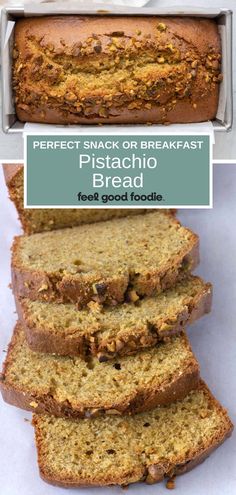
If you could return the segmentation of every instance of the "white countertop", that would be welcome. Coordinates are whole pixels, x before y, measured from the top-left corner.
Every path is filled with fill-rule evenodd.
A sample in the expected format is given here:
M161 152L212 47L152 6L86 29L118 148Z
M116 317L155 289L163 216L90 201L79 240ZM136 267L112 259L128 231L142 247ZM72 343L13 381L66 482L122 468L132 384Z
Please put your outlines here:
M235 389L236 381L236 330L235 326L236 316L236 268L235 257L236 235L235 222L236 200L236 167L232 165L214 165L214 210L184 210L178 213L184 224L192 228L200 235L201 245L201 264L197 272L215 285L212 313L190 327L188 333L195 353L200 362L202 375L216 396L229 411L232 419L236 425ZM23 418L30 418L30 414L7 405L0 400L0 494L5 495L72 495L76 493L86 495L120 495L127 493L119 488L66 490L47 485L39 478L33 436L33 429L29 422L25 422ZM188 474L177 478L175 495L236 495L236 433L231 438L200 466ZM1 200L0 217L0 336L0 350L1 358L5 357L4 351L10 338L16 318L12 295L8 287L10 280L10 249L13 235L20 232L14 208L8 199L6 189L3 183L2 171L0 168L0 196ZM137 484L129 487L127 495L167 495L164 482L157 485Z

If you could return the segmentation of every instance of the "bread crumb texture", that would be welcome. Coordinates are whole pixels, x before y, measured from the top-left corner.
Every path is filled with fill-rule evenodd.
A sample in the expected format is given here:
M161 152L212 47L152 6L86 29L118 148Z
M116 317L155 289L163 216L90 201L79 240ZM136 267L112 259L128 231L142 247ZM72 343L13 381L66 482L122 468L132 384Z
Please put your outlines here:
M122 355L134 352L138 349L153 346L157 344L174 333L178 333L184 325L193 321L210 310L211 302L211 286L198 277L190 275L180 282L173 288L167 290L156 296L140 299L136 294L136 300L113 306L103 306L95 302L90 302L87 307L79 310L76 305L68 304L51 303L22 299L18 304L22 322L25 327L28 341L32 349L44 352L54 352L66 355L95 355L101 360L105 360L117 355Z
M226 438L232 430L232 425L226 411L217 403L203 383L198 390L193 391L183 400L171 405L157 408L152 411L133 416L121 417L109 417L72 421L45 415L34 415L34 422L39 465L42 477L50 482L67 486L92 485L127 484L142 480L149 482L160 481L164 476L172 477L179 472L189 469L199 462Z
M44 410L52 411L59 414L84 415L89 411L89 415L94 415L105 410L110 414L117 414L131 410L141 410L149 407L149 399L173 386L173 390L169 392L166 402L175 401L175 384L180 380L193 375L193 379L183 386L182 394L192 386L197 386L198 380L198 365L185 334L170 338L168 342L147 351L140 352L131 357L127 356L105 363L101 363L96 359L88 359L63 357L31 351L27 345L22 327L18 323L9 349L1 379L3 388L17 392L24 396L29 395L28 406L34 409L41 403Z
M85 304L91 301L113 304L123 301L127 292L132 288L139 295L152 295L174 285L179 277L191 271L198 262L198 237L188 229L184 227L170 214L158 211L147 215L140 215L88 225L27 236L16 237L13 247L12 267L13 271L13 289L19 297L27 296L31 299L50 300L61 302L77 302Z

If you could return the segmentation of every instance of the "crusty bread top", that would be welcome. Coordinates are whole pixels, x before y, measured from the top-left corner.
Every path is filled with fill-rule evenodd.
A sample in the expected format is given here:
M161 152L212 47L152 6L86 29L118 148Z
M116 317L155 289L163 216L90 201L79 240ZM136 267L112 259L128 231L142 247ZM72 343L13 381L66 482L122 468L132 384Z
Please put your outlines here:
M15 36L19 49L28 53L28 41L31 39L41 41L40 46L47 48L53 52L53 49L58 50L57 55L66 54L79 57L83 57L83 51L79 42L76 47L75 31L79 31L79 40L82 44L87 41L90 35L96 39L96 35L101 39L102 45L102 50L110 54L109 45L109 38L123 37L132 38L140 37L150 39L161 36L162 42L169 43L172 41L170 37L179 38L182 48L186 42L189 46L195 46L203 58L209 53L209 49L213 47L216 52L220 50L220 42L217 24L214 19L173 16L166 17L162 16L104 16L63 15L59 16L48 16L29 18L23 18L16 21ZM94 49L91 53L97 55L102 52ZM130 39L125 39L127 46ZM49 46L53 43L53 48Z
M21 19L16 22L15 39L13 82L16 95L16 109L20 119L54 122L90 122L114 122L118 121L149 122L198 121L211 119L215 116L218 99L218 88L220 65L220 41L216 22L212 19L147 16L73 16L67 15Z
M202 383L198 390L193 391L183 400L176 403L134 416L96 418L92 420L82 420L74 421L43 415L34 415L33 422L35 429L39 466L41 475L46 481L64 486L126 484L145 479L150 482L160 481L165 476L173 476L179 472L184 472L200 462L230 434L233 427L227 413L213 397L207 387Z

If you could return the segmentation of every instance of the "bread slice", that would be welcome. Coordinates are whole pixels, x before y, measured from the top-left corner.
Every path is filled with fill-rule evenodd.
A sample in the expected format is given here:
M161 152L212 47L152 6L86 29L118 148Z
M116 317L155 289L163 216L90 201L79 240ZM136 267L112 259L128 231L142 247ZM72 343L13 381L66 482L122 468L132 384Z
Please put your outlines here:
M133 416L122 417L118 416L80 420L69 420L46 415L34 415L33 422L35 433L40 473L43 479L52 484L69 487L100 485L125 485L142 480L151 483L160 481L165 477L171 477L188 471L201 462L232 433L233 426L227 413L211 394L206 385L202 382L197 390L192 391L181 401Z
M115 304L124 300L126 294L132 289L140 296L156 294L172 286L185 274L191 271L198 264L198 238L193 232L182 226L173 215L158 211L153 213L124 218L45 233L16 237L13 245L12 266L12 280L14 292L20 297L27 297L33 300L41 300L63 302L78 302L81 306L93 300L102 303Z
M130 354L138 350L156 345L170 336L179 333L183 327L210 311L212 295L212 286L198 277L190 275L171 289L168 289L157 296L147 297L137 301L114 306L103 306L92 302L85 308L78 310L74 304L63 304L34 301L25 298L17 302L18 312L26 333L27 341L32 350L42 352L73 356L78 354L83 356L91 354L98 357L101 362L122 355Z
M25 233L30 234L80 225L86 223L91 223L99 221L104 221L112 218L116 218L139 214L150 211L151 210L139 209L135 208L123 209L114 208L110 209L101 208L93 209L80 209L76 208L72 209L24 209L24 189L23 164L4 164L3 167L6 184L7 185L10 198L14 203L18 213L21 224Z
M182 334L172 338L158 347L147 351L143 351L133 356L125 356L118 360L101 363L96 359L84 360L80 358L72 358L32 352L27 345L22 327L17 324L8 352L1 380L1 389L4 400L14 405L39 412L46 411L56 415L75 417L91 416L105 413L113 415L127 413L134 413L152 408L160 404L165 404L184 397L190 390L198 385L199 375L198 364L193 354L186 336Z

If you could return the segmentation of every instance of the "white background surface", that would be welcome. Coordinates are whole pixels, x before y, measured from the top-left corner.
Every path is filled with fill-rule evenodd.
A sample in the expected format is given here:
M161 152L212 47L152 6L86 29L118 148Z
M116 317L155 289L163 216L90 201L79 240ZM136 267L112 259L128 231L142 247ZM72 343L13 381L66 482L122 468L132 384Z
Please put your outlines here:
M213 156L215 160L236 160L236 141L235 137L236 131L236 76L235 78L236 63L236 0L167 0L151 0L145 5L148 7L158 7L160 8L174 6L179 6L182 8L185 6L189 6L211 8L209 7L230 9L234 11L233 20L233 29L234 33L233 42L233 53L234 65L233 69L234 79L234 122L233 129L230 133L220 132L215 133L216 142L213 149ZM23 159L23 143L22 134L5 135L2 130L0 121L0 159ZM9 1L0 0L0 6L3 4L8 4L10 5L22 3L13 0ZM123 4L125 5L129 4L129 0L123 0Z
M229 410L232 419L236 425L236 406L235 395L236 373L236 232L235 224L236 212L236 165L214 165L214 210L183 210L178 214L184 224L192 228L200 235L201 245L201 264L197 272L214 284L214 299L212 313L193 325L188 331L194 351L200 362L202 375L216 396ZM0 398L0 495L72 495L76 493L86 495L121 495L126 493L119 488L67 490L50 486L41 481L38 474L32 427L24 418L30 418L30 414L7 405ZM232 437L207 460L193 471L177 479L175 495L236 495L236 432ZM14 208L8 199L1 171L0 169L0 340L0 351L2 359L10 338L15 320L13 299L10 291L7 287L10 281L10 249L13 235L20 233ZM130 486L127 495L142 495L167 494L165 484L161 484L149 486L142 484Z

